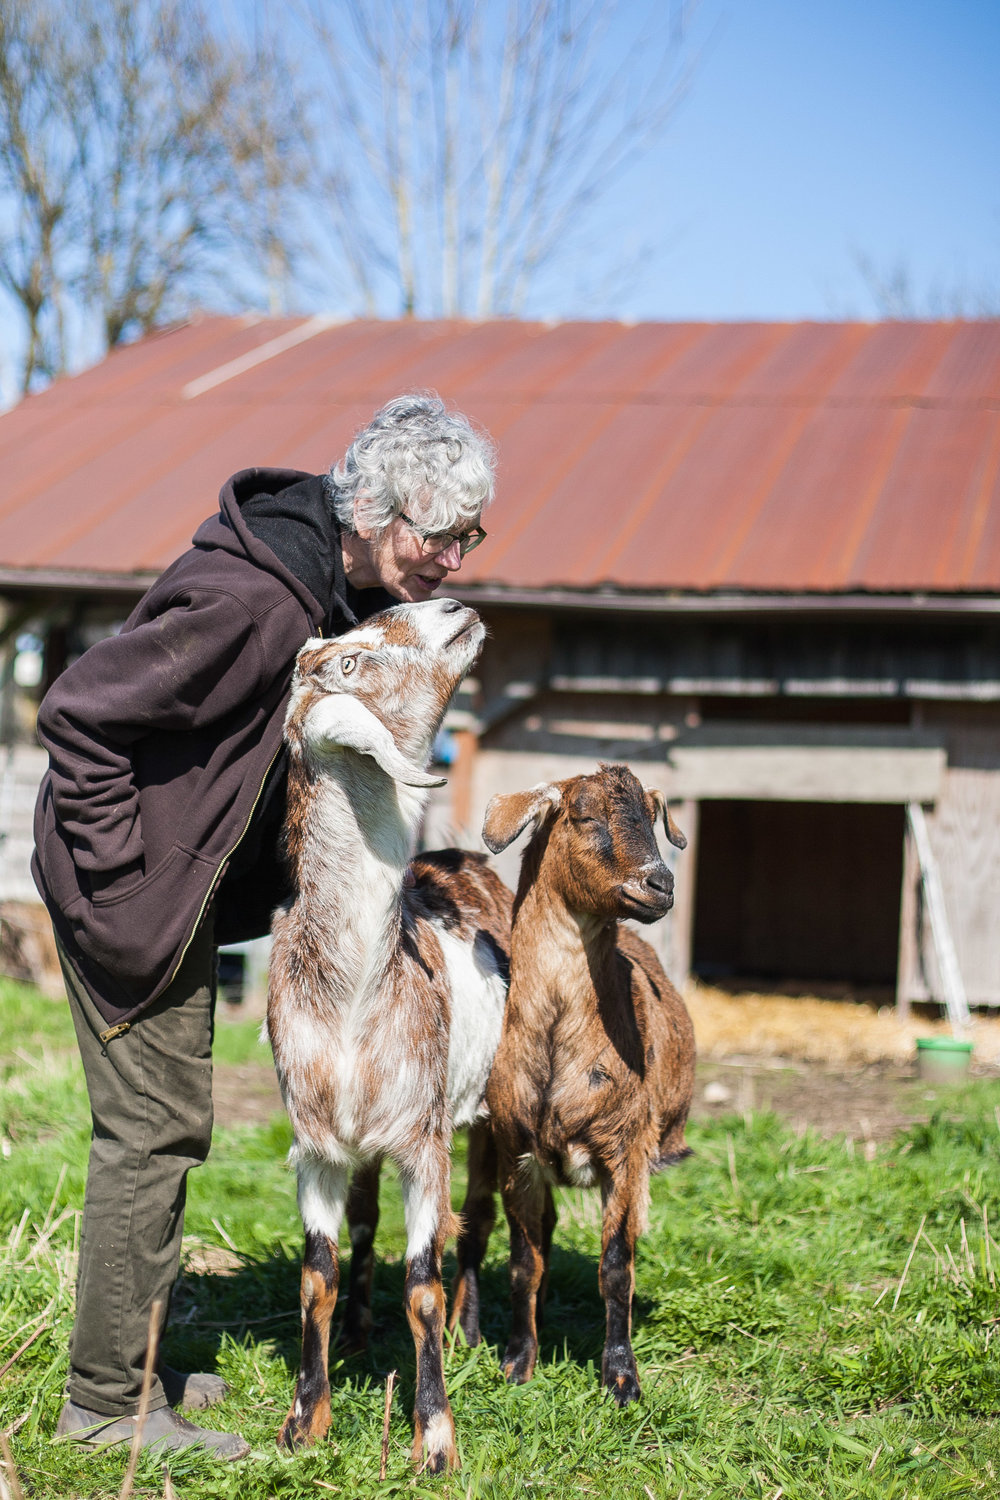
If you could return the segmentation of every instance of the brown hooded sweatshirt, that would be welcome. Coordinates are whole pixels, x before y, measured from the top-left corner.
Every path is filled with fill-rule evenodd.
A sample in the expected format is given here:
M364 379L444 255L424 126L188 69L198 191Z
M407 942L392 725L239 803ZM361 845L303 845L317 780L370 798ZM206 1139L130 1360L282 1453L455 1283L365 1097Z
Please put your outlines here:
M58 678L40 706L37 733L51 760L36 806L33 874L67 957L110 1026L129 1021L157 998L170 982L209 903L216 897L216 940L222 944L267 932L271 910L287 891L274 838L260 837L264 809L277 831L284 790L282 727L296 653L309 636L340 633L393 601L380 588L357 593L345 583L337 523L318 477L288 470L250 469L233 476L220 492L220 511L199 527L191 547L154 583L118 634L94 645ZM310 555L309 588L251 528L240 507L262 509L264 535L284 508L307 521L300 531Z

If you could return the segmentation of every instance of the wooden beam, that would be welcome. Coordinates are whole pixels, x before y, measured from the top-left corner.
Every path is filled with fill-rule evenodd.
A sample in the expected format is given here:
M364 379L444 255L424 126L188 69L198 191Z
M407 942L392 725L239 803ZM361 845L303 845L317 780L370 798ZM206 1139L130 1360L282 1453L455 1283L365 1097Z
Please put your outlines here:
M882 803L935 802L940 792L947 759L945 747L917 731L831 726L770 726L717 723L682 733L668 749L672 771L668 794L682 798Z
M451 815L454 826L464 838L474 832L471 828L473 781L478 748L478 737L472 729L454 729L453 733L457 754L451 769ZM475 830L477 837L479 830Z
M670 925L670 953L666 966L669 977L676 987L682 991L690 976L693 948L693 935L699 837L699 804L692 799L670 807L675 820L687 839L687 847L684 851L671 850L671 865L675 877L674 906L667 920Z

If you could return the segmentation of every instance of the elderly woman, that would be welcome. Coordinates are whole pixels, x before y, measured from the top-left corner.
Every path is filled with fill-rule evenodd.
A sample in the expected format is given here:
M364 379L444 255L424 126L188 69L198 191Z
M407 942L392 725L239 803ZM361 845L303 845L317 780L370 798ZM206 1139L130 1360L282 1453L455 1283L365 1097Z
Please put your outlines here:
M285 890L279 843L284 807L283 717L296 653L307 637L340 633L394 602L427 600L484 535L478 520L493 491L494 452L489 439L431 395L409 395L384 405L327 476L258 468L239 472L223 487L219 512L199 528L190 547L153 585L118 635L94 645L57 680L41 706L37 728L51 759L36 810L34 877L53 920L88 1084L94 1124L83 1219L68 1393L57 1435L93 1446L132 1440L154 1303L162 1329L179 1264L187 1171L207 1157L212 1126L211 1053L216 945L263 934ZM249 1451L242 1437L198 1428L170 1406L207 1406L225 1393L219 1377L182 1374L159 1365L143 1440L165 1449L197 1445L230 1459Z

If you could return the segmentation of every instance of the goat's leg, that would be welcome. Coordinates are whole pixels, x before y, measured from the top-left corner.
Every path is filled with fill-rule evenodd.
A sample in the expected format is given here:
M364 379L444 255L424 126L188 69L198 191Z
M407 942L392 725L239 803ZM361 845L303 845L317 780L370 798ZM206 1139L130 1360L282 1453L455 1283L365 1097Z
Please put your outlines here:
M442 1279L443 1244L453 1225L450 1197L449 1156L446 1142L427 1145L420 1178L403 1173L402 1185L407 1233L405 1300L408 1321L414 1339L416 1360L413 1461L418 1470L436 1473L459 1467L454 1422L444 1383L443 1340L445 1301ZM429 1161L431 1151L437 1159Z
M510 1284L512 1315L512 1330L502 1361L503 1374L510 1383L523 1383L531 1378L536 1363L538 1346L537 1303L545 1272L544 1225L547 1188L538 1163L533 1157L522 1157L502 1149L500 1153L500 1175L502 1196L510 1230Z
M605 1190L599 1279L601 1292L606 1305L606 1338L602 1357L601 1382L621 1407L638 1398L641 1392L636 1362L631 1343L631 1316L634 1291L634 1257L640 1222L639 1202L643 1184L628 1183L628 1174L623 1173L623 1182L612 1181Z
M347 1169L311 1158L298 1162L298 1200L305 1230L305 1249L301 1279L302 1337L301 1363L292 1406L279 1434L278 1445L290 1448L312 1444L326 1435L331 1421L328 1365L330 1326L337 1298L339 1274L337 1241L347 1192Z
M452 1331L460 1325L468 1345L477 1345L480 1341L480 1269L495 1220L496 1150L490 1126L483 1120L470 1126L468 1137L468 1169L467 1186L456 1250L458 1271L449 1326Z
M379 1181L381 1161L375 1160L356 1169L352 1176L346 1207L346 1213L351 1245L351 1255L347 1291L347 1301L343 1323L343 1342L348 1350L359 1352L366 1348L372 1323L371 1307L374 1264L374 1240L379 1217Z
M557 1214L551 1189L546 1183L541 1229L541 1245L543 1264L543 1272L536 1300L536 1321L539 1328L543 1326L545 1305L549 1283L549 1274L552 1238L557 1221Z

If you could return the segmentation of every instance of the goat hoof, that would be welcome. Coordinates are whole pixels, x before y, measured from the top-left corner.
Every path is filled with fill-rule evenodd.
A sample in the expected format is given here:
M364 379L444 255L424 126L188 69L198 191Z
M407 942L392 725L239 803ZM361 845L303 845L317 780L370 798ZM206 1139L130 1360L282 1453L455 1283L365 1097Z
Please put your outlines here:
M310 1424L305 1424L291 1411L281 1427L277 1440L277 1447L293 1452L311 1446L324 1437L329 1427L329 1422L314 1421Z
M418 1473L439 1474L459 1469L460 1462L456 1445L453 1422L449 1413L430 1420L424 1430L418 1424L415 1432L412 1458L414 1466ZM434 1444L433 1449L428 1446L429 1442Z
M530 1348L525 1349L508 1346L502 1364L503 1373L508 1383L515 1384L525 1383L530 1380L533 1373L535 1358L535 1351Z
M623 1407L640 1398L641 1394L641 1386L637 1375L634 1371L624 1370L611 1377L606 1377L603 1383L614 1399L619 1408Z
M465 1343L470 1347L477 1347L481 1341L481 1333L477 1316L476 1318L460 1319L451 1332L460 1332Z
M277 1440L277 1448L289 1451L294 1451L308 1445L309 1441L308 1435L302 1431L293 1419L289 1417L280 1429Z

